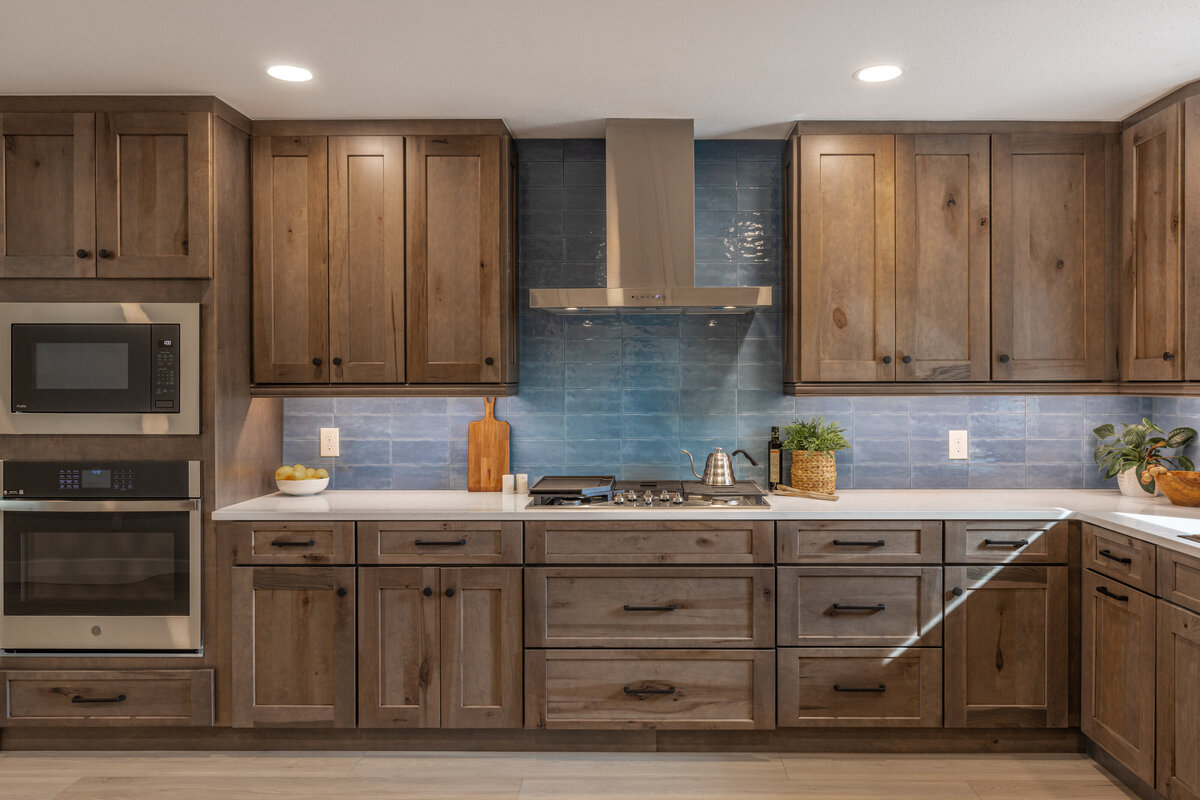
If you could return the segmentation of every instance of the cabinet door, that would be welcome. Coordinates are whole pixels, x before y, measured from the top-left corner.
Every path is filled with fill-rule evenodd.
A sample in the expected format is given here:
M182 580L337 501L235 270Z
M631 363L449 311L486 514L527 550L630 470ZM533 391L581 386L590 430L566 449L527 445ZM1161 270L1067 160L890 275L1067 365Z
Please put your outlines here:
M442 694L441 725L448 728L473 728L522 727L522 570L518 568L465 567L442 569L441 638Z
M800 136L799 260L801 380L806 381L892 381L895 377L895 300L894 137L883 135Z
M1105 378L1106 250L1106 186L1105 141L1103 135L999 134L992 137L993 236L992 241L992 379L997 380L1099 380Z
M945 719L947 727L1066 727L1068 722L1068 567L1021 566L1017 567L976 566L945 568Z
M97 117L96 209L98 276L102 278L207 278L211 276L210 246L211 238L212 173L210 139L211 115L205 112L100 113Z
M1084 733L1150 785L1154 783L1155 683L1147 678L1155 673L1155 630L1156 600L1151 596L1085 569L1082 587L1082 674L1081 727Z
M1181 162L1179 105L1173 105L1125 130L1122 136L1123 168L1122 366L1124 380L1181 380L1183 373L1181 345L1183 305L1182 293Z
M1183 277L1184 281L1184 333L1183 354L1185 377L1188 381L1200 380L1200 96L1193 96L1184 101L1182 126L1183 154L1185 172L1183 178L1185 196L1184 207Z
M253 142L254 267L254 381L262 383L326 383L329 379L328 353L329 337L327 139L315 137L256 137Z
M985 135L908 135L896 137L896 331L897 381L980 381L989 379L990 213L989 137Z
M440 723L439 620L440 579L438 569L433 567L372 567L359 570L359 726L364 727L438 727Z
M499 136L415 136L406 138L407 222L408 381L415 383L498 382L503 358L500 306L501 279L500 164Z
M355 726L355 572L353 567L236 567L232 569L233 620L232 647L233 726L238 727L270 726L350 728Z
M1200 760L1196 757L1200 750L1200 616L1159 600L1158 606L1157 715L1157 772L1156 789L1171 800L1200 800Z
M404 168L403 136L373 137L330 137L329 142L329 280L330 306L329 315L332 382L404 382Z
M95 120L93 114L35 113L0 114L0 137L3 141L3 153L0 162L0 278L62 278L95 276Z

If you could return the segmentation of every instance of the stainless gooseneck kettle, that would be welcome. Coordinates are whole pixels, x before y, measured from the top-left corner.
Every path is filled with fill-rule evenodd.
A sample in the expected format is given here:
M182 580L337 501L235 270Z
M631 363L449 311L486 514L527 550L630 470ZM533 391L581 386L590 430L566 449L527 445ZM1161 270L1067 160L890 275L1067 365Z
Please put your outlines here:
M722 448L718 447L708 455L703 476L696 473L693 455L685 448L681 452L688 455L693 474L704 484L710 486L733 486L736 482L733 468L732 457L740 454L746 457L753 466L759 465L746 451L739 449L730 454L725 453Z

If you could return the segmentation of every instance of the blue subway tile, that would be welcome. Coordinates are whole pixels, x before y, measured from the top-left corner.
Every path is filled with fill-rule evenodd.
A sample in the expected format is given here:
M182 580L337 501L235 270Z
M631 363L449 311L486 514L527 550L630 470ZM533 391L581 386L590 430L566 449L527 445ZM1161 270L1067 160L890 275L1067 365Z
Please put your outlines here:
M736 389L738 382L737 366L733 364L712 364L699 368L692 366L681 367L680 383L683 389L706 388L717 388Z
M784 395L780 389L738 389L737 394L737 407L738 413L768 413L777 414L785 418L793 417L795 410L795 398L789 395Z
M1015 464L997 463L970 463L969 469L968 487L974 489L1009 489L1025 487L1025 475L1026 465L1022 463Z
M630 314L622 317L622 325L621 334L624 338L633 339L644 337L665 338L678 338L679 324L679 315L637 314Z
M736 208L740 211L776 211L782 209L782 190L778 187L755 187L743 188L739 186L736 192Z
M855 437L878 438L908 438L910 434L910 418L907 414L867 413L855 413L853 421Z
M701 414L684 414L680 421L680 436L699 439L719 439L727 441L737 439L737 417L731 413L719 414L699 413Z
M385 415L362 415L346 414L335 417L335 426L339 428L339 435L341 440L386 440L391 437L391 431L392 417Z
M912 438L910 442L910 461L914 464L941 464L948 461L948 441L944 438L933 439L919 438Z
M568 338L619 338L621 334L621 318L616 315L608 315L599 314L584 316L564 316L564 335Z
M1079 414L1083 412L1084 400L1083 396L1032 396L1027 398L1026 409L1028 414Z
M734 286L739 285L738 265L727 262L698 262L695 266L695 282L697 286L711 287Z
M621 463L621 440L617 438L607 438L603 439L572 439L565 442L564 465L582 465L590 468L585 471L591 474L593 466L599 463Z
M560 212L564 210L564 189L560 187L529 187L523 186L518 189L518 209L522 212Z
M770 338L778 339L782 337L783 329L782 314L766 311L760 311L739 319L739 338L745 339Z
M624 389L622 395L622 410L624 414L667 413L677 413L679 409L680 390L672 389Z
M790 421L787 414L746 413L737 414L737 436L739 440L755 440L768 441L770 436L770 428L775 426L782 427Z
M775 339L749 339L741 341L738 349L738 357L741 363L758 363L777 364L782 363L782 347L781 340Z
M976 413L972 413L969 417L969 438L1025 438L1025 414Z
M737 233L742 236L750 237L773 236L783 236L783 226L782 213L778 211L738 211L735 216Z
M714 263L727 263L731 264L736 260L738 244L737 240L731 236L726 237L696 238L695 243L695 258L697 262Z
M1025 488L1034 489L1083 489L1084 485L1083 464L1031 464L1026 466L1025 479Z
M827 396L829 397L796 397L796 413L799 418L809 418L815 416L821 416L827 419L844 418L844 425L850 423L850 418L853 408L853 398L845 397Z
M856 489L903 489L910 488L911 482L910 469L908 463L898 464L877 464L863 465L855 463L852 468L854 485Z
M563 317L541 312L532 312L521 315L519 322L521 338L557 338L563 336Z
M509 417L510 429L510 441L542 439L563 439L565 435L566 417L562 414L541 414L537 415L525 415Z
M601 187L605 186L606 178L606 169L603 161L568 161L563 166L562 180L566 186L578 186Z
M452 438L449 443L449 463L452 465L467 464L469 459L469 452L468 443L465 434L460 437Z
M561 439L547 440L529 440L519 439L511 442L510 447L511 460L515 462L545 464L564 464L565 452L565 441Z
M1119 417L1128 417L1126 421L1131 423L1139 422L1142 416L1148 413L1146 398L1138 396L1089 396L1084 399L1084 415L1115 415Z
M738 322L736 317L731 315L711 315L689 314L683 316L680 321L680 337L709 339L714 338L736 338L738 334Z
M622 422L622 416L618 413L597 414L591 413L572 413L566 418L565 423L564 435L566 439L610 439L615 440L621 438Z
M519 247L520 259L522 263L533 262L564 262L564 239L560 237L524 237L519 240Z
M1081 417L1077 414L1031 414L1026 415L1026 435L1030 438L1072 438L1078 436L1080 432Z
M563 362L563 341L555 339L522 339L519 343L521 364Z
M284 415L331 415L334 411L334 398L287 398L284 402Z
M380 430L387 431L383 435L394 440L439 440L444 441L449 438L450 426L450 419L449 415L427 414L403 414L390 417L390 425ZM482 419L483 413L482 404L477 418ZM348 437L344 431L341 438L361 438L359 437Z
M564 182L563 165L561 161L521 161L518 165L518 183L522 186L562 186Z
M563 283L563 265L559 262L538 262L522 261L519 266L520 282L525 289L540 288L560 288ZM525 315L546 313L532 310Z
M602 138L596 139L563 139L562 158L567 161L604 161L606 157L606 141Z
M694 161L729 160L736 159L738 151L738 140L695 140L694 145Z
M318 439L320 427L334 427L334 415L304 415L298 416L288 413L283 415L283 424L282 428L283 438L289 440Z
M622 432L622 438L633 439L666 438L677 439L679 435L679 415L674 413L650 414L631 414L627 413L623 415Z
M596 261L590 262L567 262L562 265L563 288L601 288L606 286L606 278L605 263Z
M530 212L520 214L518 220L518 236L523 238L528 237L562 237L564 233L564 215L557 212Z
M516 144L519 161L562 161L564 156L564 139L517 139Z
M1023 463L1026 459L1025 439L998 439L978 438L970 437L968 446L970 461L974 463L994 462L999 463Z
M948 445L948 434L950 430L968 430L968 415L964 413L918 413L914 412L910 416L911 428L910 435L914 437L929 438L938 438ZM914 408L921 405L919 400Z
M593 389L586 391L571 391L566 393L565 412L570 415L582 413L619 413L621 409L621 391L617 389Z
M678 467L686 457L679 453L678 440L673 438L639 439L623 438L622 443L622 460L626 465L639 464L651 465L656 464Z
M593 363L608 364L619 363L621 359L621 339L599 338L597 339L569 339L565 341L564 360L570 363Z
M383 411L384 405L378 406L381 410L377 412L357 412L362 413L422 414L442 414L447 413L449 405L449 398L442 398L402 397L390 399L390 411ZM474 398L474 402L479 408L483 407L482 399ZM471 398L458 398L466 400ZM499 398L501 403L504 398Z
M737 157L738 161L757 160L767 161L775 163L778 169L782 170L782 159L786 141L781 139L749 139L745 140L734 140Z
M565 245L564 260L571 263L604 262L606 258L606 240L601 237L589 238L573 237L564 239Z
M648 389L653 388L677 388L680 384L680 366L676 364L634 364L622 366L621 371L622 386Z
M368 440L349 440L341 442L339 459L343 464L351 466L368 465L392 465L392 449L393 441L387 440L378 441ZM446 460L446 441L431 443L441 445L439 463Z
M907 467L910 462L908 439L880 439L860 438L856 436L852 442L855 465L876 463L891 464L905 464L907 474Z
M695 191L695 211L700 212L732 212L738 210L738 197L737 190L731 187L697 187Z
M971 413L1024 413L1026 409L1026 398L1022 396L972 396L969 400L969 409Z
M387 466L339 466L334 467L331 484L340 490L368 490L393 489L392 475L393 467Z
M605 388L618 389L622 384L621 366L616 364L570 363L565 365L564 383L568 389ZM522 373L526 369L522 366Z
M730 339L680 339L679 344L679 362L686 364L706 364L710 363L725 364L735 364L738 359L738 341Z
M759 364L744 364L738 366L738 386L739 390L752 389L764 390L773 389L778 391L782 381L782 371L779 365Z
M738 230L736 212L729 211L698 211L695 215L695 235L698 239L708 237L733 237Z
M521 389L517 396L508 398L508 415L548 414L564 413L564 389Z
M391 486L386 488L409 490L442 490L450 488L450 465L419 465L417 466L395 466L390 469Z
M662 339L623 339L623 363L629 364L640 363L679 363L680 340L668 338Z
M349 414L363 415L368 414L381 414L386 415L392 413L392 398L373 398L368 397L364 398L334 398L334 411L336 415Z
M732 414L737 413L737 393L728 389L696 388L689 388L680 392L679 408L682 413L693 414Z
M395 466L410 464L437 465L449 463L449 443L445 441L422 441L418 440L404 441L396 440L391 443L391 463Z
M562 235L570 238L581 237L598 237L603 238L606 234L606 221L605 214L601 212L567 212L562 215Z
M925 396L913 399L910 406L914 412L918 411L924 413L941 413L964 414L969 411L970 398L966 396L948 396Z
M911 489L968 489L969 469L967 463L951 463L949 464L914 464L911 469Z
M469 471L466 464L459 465L452 463L449 467L447 477L447 484L445 488L452 490L466 490L468 487L468 475Z
M727 161L697 161L695 165L694 177L695 187L709 187L713 186L728 187L736 186L738 181L738 166L735 160Z
M738 187L778 187L782 185L782 172L781 161L749 161L743 160L738 162L736 173L736 183Z
M853 409L855 413L908 413L910 409L910 398L897 396L884 396L880 397L853 397Z
M569 186L562 189L563 199L562 208L566 211L582 211L597 212L605 210L606 205L605 190L603 186L598 187L582 186Z

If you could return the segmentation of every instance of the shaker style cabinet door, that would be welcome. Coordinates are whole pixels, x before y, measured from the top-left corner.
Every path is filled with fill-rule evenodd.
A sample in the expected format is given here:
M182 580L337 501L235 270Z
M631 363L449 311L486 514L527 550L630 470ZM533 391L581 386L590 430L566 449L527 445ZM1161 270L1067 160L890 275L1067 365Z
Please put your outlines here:
M1200 800L1200 760L1195 755L1200 752L1200 616L1160 600L1158 604L1157 699L1157 770L1156 789L1171 800Z
M504 358L501 313L501 139L493 136L412 136L406 138L407 304L408 381L412 383L464 383L499 382Z
M1196 318L1200 308L1200 95L1186 98L1182 106L1182 139L1184 170L1183 177L1184 207L1183 239L1184 321L1183 346L1184 378L1191 381L1200 380L1200 327Z
M55 278L96 277L95 198L95 118L93 114L47 113L0 113L0 138L4 147L0 156L0 278Z
M992 379L1013 381L1100 380L1106 376L1106 185L1105 136L1097 135L1033 134L998 134L992 136Z
M327 138L313 135L309 137L257 137L253 140L254 354L254 381L261 383L327 383L329 379L329 326L328 199Z
M523 704L522 570L518 567L466 567L441 569L441 617L442 701L441 725L448 728L516 728L522 726Z
M152 112L97 114L96 211L97 275L102 278L207 278L211 276L212 165L211 160L211 115L205 112Z
M990 326L989 313L990 279L990 175L988 134L976 135L904 135L896 137L896 373L897 381L981 381L989 379Z

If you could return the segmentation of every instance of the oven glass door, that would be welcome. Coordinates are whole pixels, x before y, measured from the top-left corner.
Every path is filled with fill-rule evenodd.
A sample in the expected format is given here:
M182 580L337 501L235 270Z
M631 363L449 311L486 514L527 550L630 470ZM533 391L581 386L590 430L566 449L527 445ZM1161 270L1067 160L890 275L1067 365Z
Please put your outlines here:
M148 617L189 616L191 576L190 515L185 511L103 511L66 513L10 512L3 513L4 616Z
M143 413L151 411L151 364L152 326L148 324L12 324L11 382L13 411L28 413Z

